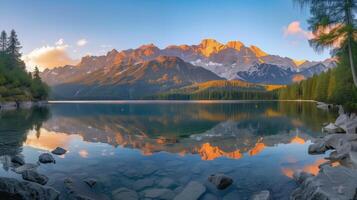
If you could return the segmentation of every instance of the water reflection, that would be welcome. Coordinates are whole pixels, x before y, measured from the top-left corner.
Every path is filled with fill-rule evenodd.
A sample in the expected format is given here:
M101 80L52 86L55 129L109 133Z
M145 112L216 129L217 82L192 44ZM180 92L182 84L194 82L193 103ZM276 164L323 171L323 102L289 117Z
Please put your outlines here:
M144 155L150 155L155 152L164 151L183 155L188 153L201 155L202 160L211 160L222 156L236 159L243 157L242 153L249 152L249 155L255 155L263 150L267 146L272 146L282 143L304 143L316 134L316 129L320 129L322 123L331 120L333 116L328 113L318 111L312 103L286 103L268 102L263 103L221 104L187 104L183 105L161 104L144 105L140 104L110 105L56 105L52 107L53 117L44 124L44 134L48 131L78 135L88 142L100 142L112 145L140 149ZM65 139L62 134L58 134L56 141L60 142ZM53 148L57 145L44 144ZM43 142L55 140L49 139L43 139ZM52 135L42 137L56 137ZM307 116L307 110L311 111Z
M0 112L0 155L15 155L21 152L23 143L27 140L27 134L29 130L33 130L36 137L40 137L40 130L42 123L50 118L50 113L48 109L43 107L44 108L36 108L28 110L10 111L6 111Z
M61 157L56 157L56 165L41 165L39 170L50 178L49 185L62 190L64 178L71 177L80 184L84 178L95 177L100 181L100 188L94 191L80 185L81 193L96 199L110 199L112 190L122 187L127 187L142 193L146 188L137 189L136 181L143 179L154 179L153 184L149 188L161 187L159 183L163 178L168 178L176 181L175 187L169 188L176 193L191 180L196 180L205 184L208 193L221 197L226 196L247 198L254 192L265 189L272 191L275 199L287 199L290 191L297 186L289 179L296 170L317 173L318 165L325 161L320 157L308 156L306 149L310 139L321 135L320 130L322 124L336 119L334 114L318 110L313 103L291 102L247 102L243 103L203 104L57 104L44 108L5 113L0 113L0 160L5 170L0 172L0 176L17 176L11 174L9 156L22 154L27 162L36 163L40 153L50 151L58 146L68 149L68 153ZM218 191L208 185L207 178L210 174L218 172L224 173L238 180L229 190Z

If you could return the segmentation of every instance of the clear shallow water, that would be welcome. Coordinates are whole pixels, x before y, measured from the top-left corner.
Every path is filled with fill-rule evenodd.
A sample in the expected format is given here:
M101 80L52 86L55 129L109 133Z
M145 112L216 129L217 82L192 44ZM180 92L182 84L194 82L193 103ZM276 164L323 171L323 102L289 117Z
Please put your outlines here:
M90 103L69 103L52 104L45 108L0 113L0 161L2 165L0 176L14 177L21 180L21 176L13 172L10 160L11 155L19 154L23 155L27 163L36 163L41 153L50 151L58 146L65 148L70 151L63 156L55 156L56 164L48 164L38 167L39 172L49 177L47 185L55 187L58 191L64 191L63 180L67 177L73 179L78 193L97 199L112 199L111 192L117 188L124 187L136 190L141 196L146 189L167 187L177 195L190 180L201 182L208 189L201 199L214 195L219 199L248 199L253 194L262 190L269 190L275 199L288 199L291 192L296 186L291 177L294 171L300 170L317 173L319 164L323 163L323 156L312 156L307 154L307 148L311 139L321 136L321 124L335 120L335 114L316 109L315 103L301 102L228 102L222 103L205 101L192 103L175 102L171 103L163 102L155 103L151 102ZM235 179L233 185L222 191L217 190L207 181L207 177L214 173L223 173ZM98 182L92 190L82 181L87 178L95 178Z

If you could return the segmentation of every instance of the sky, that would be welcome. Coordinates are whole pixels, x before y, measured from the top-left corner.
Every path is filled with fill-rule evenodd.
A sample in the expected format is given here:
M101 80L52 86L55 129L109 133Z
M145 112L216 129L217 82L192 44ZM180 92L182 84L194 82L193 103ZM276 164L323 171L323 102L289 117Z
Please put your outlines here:
M161 48L171 45L188 44L199 44L202 39L211 38L223 43L233 40L242 41L246 46L256 45L269 54L278 55L299 60L303 59L319 61L330 57L329 52L317 53L309 46L308 39L312 37L306 22L309 16L308 10L302 10L290 0L137 0L64 0L60 1L42 0L2 0L0 8L0 30L9 31L14 28L17 32L22 45L23 60L31 67L38 65L43 69L68 64L76 64L84 55L102 55L113 48L120 50L139 47L144 44L152 43Z

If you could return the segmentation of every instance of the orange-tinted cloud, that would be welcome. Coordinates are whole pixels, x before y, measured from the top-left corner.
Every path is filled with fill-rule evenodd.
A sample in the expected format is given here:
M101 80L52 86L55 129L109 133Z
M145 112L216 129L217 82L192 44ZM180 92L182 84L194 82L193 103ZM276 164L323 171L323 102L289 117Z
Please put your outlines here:
M297 36L302 37L308 39L312 39L314 37L312 33L312 32L304 30L301 26L299 21L293 21L286 27L284 27L284 35L287 36Z
M47 130L42 128L40 131L40 137L37 137L36 132L34 131L29 133L25 142L24 145L43 150L51 151L57 147L61 147L67 149L69 148L69 143L74 140L78 139L82 140L81 136L75 135L70 135L63 133L47 131Z
M41 69L52 68L65 65L78 63L78 60L72 58L69 54L69 45L65 44L63 39L59 39L55 44L54 46L48 45L37 48L33 50L27 54L24 54L22 58L26 64L29 68L29 70L31 70L36 66L37 66Z

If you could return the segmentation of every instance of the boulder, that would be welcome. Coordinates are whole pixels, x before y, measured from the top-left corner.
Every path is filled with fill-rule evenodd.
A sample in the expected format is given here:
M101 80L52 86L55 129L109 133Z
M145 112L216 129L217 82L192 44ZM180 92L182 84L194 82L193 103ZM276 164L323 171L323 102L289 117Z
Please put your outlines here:
M216 174L212 175L208 177L208 181L215 185L217 189L221 190L225 189L230 186L233 182L233 179L223 174Z
M335 124L343 129L346 133L350 134L354 134L357 133L357 118L356 114L352 113L354 114L349 115L342 113L344 114L340 114L338 118L336 119Z
M112 192L112 199L115 200L138 200L139 198L138 194L134 191L127 188L121 187L123 188L119 188L113 191Z
M34 199L39 200L57 200L59 197L59 192L54 189L50 187L48 187L42 186L36 183L21 181L11 178L0 177L0 189L1 199L11 199L32 200Z
M340 128L334 124L333 123L329 123L328 125L323 128L323 130L329 133L336 133L341 132L341 128Z
M47 153L44 153L40 155L39 158L39 162L47 164L45 163L55 163L55 160L51 154Z
M47 183L48 179L49 178L44 175L40 174L34 170L25 170L22 174L22 178L25 180L38 183L42 185L45 185Z
M300 178L301 182L299 187L291 194L291 199L296 200L308 200L325 199L329 199L350 200L354 198L356 187L357 189L357 170L348 168L341 166L334 167L327 165L323 165L319 173L315 176L310 176L306 178Z
M62 155L66 153L68 151L60 147L58 147L52 151L50 152L53 154L58 155Z
M21 157L17 155L15 157L14 155L11 159L11 162L16 164L19 165L24 165L25 163L24 159Z
M334 124L337 126L342 126L348 119L349 118L347 114L343 113L339 115L336 120Z
M176 200L195 200L199 199L202 194L205 193L206 189L201 183L194 181L192 181L188 183L181 193L180 193L173 199Z
M272 199L269 191L267 190L263 190L265 191L262 191L258 193L253 195L251 199L252 200L270 200Z

